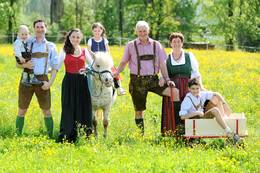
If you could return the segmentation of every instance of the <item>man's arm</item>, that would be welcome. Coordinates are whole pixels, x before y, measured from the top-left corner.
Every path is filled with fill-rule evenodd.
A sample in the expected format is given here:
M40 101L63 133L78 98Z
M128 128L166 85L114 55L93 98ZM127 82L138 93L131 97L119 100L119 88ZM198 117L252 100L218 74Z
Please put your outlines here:
M172 81L170 79L168 75L168 72L165 60L162 64L161 62L160 69L161 67L161 73L163 77L164 80L160 80L159 83L160 86L161 84L161 83L165 81L166 82L168 86L173 87L175 86L175 83Z
M124 69L127 63L128 62L122 61L121 61L119 65L115 74L114 75L115 77L119 76L119 75Z
M56 47L53 43L51 44L52 48L50 53L51 59L49 63L50 63L52 69L51 70L51 74L50 79L47 83L47 81L43 81L43 84L42 89L44 90L48 90L50 88L54 81L56 77L56 74L58 70L59 62L58 58L57 49Z
M42 89L44 90L48 90L50 88L54 81L56 77L57 71L56 69L52 69L51 72L50 80L47 82L48 81L43 81L43 84Z
M124 54L120 63L118 67L116 72L114 73L114 77L120 76L119 75L124 69L128 62L130 58L129 48L130 44L128 43L125 48L124 53Z
M33 69L33 65L31 60L25 63L21 64L16 63L16 67L19 68L24 68Z

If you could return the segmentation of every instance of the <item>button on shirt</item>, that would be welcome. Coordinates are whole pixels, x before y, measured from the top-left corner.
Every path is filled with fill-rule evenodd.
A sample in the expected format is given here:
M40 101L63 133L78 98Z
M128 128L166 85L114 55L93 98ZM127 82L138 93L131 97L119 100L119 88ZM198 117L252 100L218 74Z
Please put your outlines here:
M58 70L58 62L57 49L54 43L49 42L45 39L41 42L37 42L35 38L32 41L33 45L32 49L32 53L39 52L47 52L46 47L46 43L48 46L48 62L47 67L45 73L44 71L45 67L46 59L45 57L41 58L33 58L32 56L32 62L34 66L34 74L38 75L47 74L48 74L48 69L50 66L53 70L54 69Z
M130 73L133 74L137 75L138 71L138 65L137 56L134 44L134 40L132 41L131 41L126 45L122 61L125 62L129 63L129 65ZM167 56L163 48L159 42L157 40L156 43L156 52L155 71L157 73L159 73L160 67L161 64L165 63L166 58ZM147 43L146 45L142 45L139 39L137 37L136 41L139 54L139 56L146 55L153 55L154 48L153 47L153 39L149 38ZM145 61L140 61L140 74L141 76L152 75L154 74L153 60L147 60Z
M202 112L204 111L203 108L205 101L208 100L212 99L213 95L213 92L211 91L201 91L198 97L193 96L191 93L187 93L184 99L181 104L181 109L179 113L180 116L183 116L193 112L199 111ZM201 102L201 106L197 111L196 108L193 106L195 105L199 105ZM191 97L192 101L190 99ZM194 102L194 105L193 104Z

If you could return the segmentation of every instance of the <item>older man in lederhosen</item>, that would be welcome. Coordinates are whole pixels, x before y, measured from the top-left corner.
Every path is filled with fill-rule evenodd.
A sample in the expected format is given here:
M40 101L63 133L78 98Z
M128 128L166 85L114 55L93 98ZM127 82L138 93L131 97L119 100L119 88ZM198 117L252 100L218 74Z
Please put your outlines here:
M141 130L142 134L144 134L144 127L143 112L146 108L146 101L148 92L152 92L161 95L170 96L170 86L174 86L174 82L170 81L167 70L166 65L166 58L167 56L163 48L159 42L150 38L149 37L149 26L147 22L143 21L138 21L136 25L136 33L138 37L135 40L131 41L126 45L123 57L117 71L114 75L117 76L120 72L124 70L125 66L129 63L130 75L129 91L131 95L133 104L135 109L135 120L136 124ZM161 73L161 77L165 78L167 85L159 83L159 73ZM174 88L175 99L178 99L178 94L175 93L179 92Z
M16 119L16 131L19 136L22 132L24 122L24 118L31 101L32 97L35 93L40 107L44 115L44 119L48 134L49 137L52 137L53 131L53 121L50 109L51 107L51 101L50 88L55 79L58 67L58 59L56 45L46 40L45 36L46 30L46 23L42 20L36 20L33 24L35 34L35 38L32 39L30 45L29 44L31 55L31 60L23 64L17 66L24 69L33 69L34 74L37 79L41 82L30 85L25 85L20 81L19 87L18 110L18 115ZM51 66L51 72L50 79L48 79L48 70Z

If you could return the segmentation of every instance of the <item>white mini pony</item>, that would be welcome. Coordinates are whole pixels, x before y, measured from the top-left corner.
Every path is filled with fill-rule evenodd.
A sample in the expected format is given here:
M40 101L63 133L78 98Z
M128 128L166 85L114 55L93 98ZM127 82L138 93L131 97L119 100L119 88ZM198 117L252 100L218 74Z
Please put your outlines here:
M99 109L103 110L103 122L104 132L103 136L107 138L107 130L109 123L109 113L111 109L111 107L114 102L116 98L116 92L113 92L113 84L114 86L113 78L113 74L112 76L111 70L113 66L113 62L112 58L108 53L98 52L94 54L94 60L92 65L91 68L87 69L85 72L85 74L89 72L92 74L92 85L91 89L92 109L92 117L94 130L94 134L97 138L98 134L97 129L97 122L96 111Z

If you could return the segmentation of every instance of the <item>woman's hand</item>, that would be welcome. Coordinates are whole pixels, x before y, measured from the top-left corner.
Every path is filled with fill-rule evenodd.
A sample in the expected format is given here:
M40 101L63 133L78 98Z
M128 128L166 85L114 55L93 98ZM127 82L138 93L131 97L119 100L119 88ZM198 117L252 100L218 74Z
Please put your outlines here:
M167 84L169 87L175 87L175 83L173 81L169 80L168 79Z

